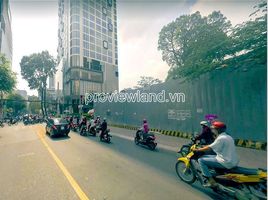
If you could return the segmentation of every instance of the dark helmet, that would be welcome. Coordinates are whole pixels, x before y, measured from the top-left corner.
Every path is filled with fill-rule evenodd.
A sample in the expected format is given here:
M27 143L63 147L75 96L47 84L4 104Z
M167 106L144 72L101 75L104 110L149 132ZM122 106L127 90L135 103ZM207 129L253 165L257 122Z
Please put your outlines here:
M147 123L147 120L145 119L143 119L143 123Z

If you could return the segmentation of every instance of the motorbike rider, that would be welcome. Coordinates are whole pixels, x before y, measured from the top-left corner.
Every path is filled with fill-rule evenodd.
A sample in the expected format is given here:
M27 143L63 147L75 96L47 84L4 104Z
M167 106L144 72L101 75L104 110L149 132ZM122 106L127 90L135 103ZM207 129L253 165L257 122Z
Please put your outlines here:
M208 179L208 182L203 186L206 187L213 187L217 186L217 184L213 178L209 170L209 168L215 168L230 169L237 166L239 161L238 158L233 138L225 132L226 130L226 126L223 122L217 121L216 121L212 123L211 129L212 131L217 137L213 143L204 147L194 150L194 153L207 151L212 149L216 154L217 155L205 155L198 159L198 162L200 166L203 176Z
M97 117L94 122L96 126L100 125L101 124L100 117L101 116L97 116Z
M141 134L141 139L144 140L145 140L149 131L149 128L148 123L146 119L143 119L143 122Z
M201 143L201 144L205 145L209 145L209 144L213 143L213 142L215 139L214 133L211 130L209 126L209 122L207 121L201 121L200 124L202 127L202 132L194 138L195 143L198 139Z
M80 128L81 130L82 126L87 126L87 121L86 117L83 117L80 124Z
M101 130L100 137L103 138L106 133L107 135L107 123L106 118L103 118L103 121L100 126Z

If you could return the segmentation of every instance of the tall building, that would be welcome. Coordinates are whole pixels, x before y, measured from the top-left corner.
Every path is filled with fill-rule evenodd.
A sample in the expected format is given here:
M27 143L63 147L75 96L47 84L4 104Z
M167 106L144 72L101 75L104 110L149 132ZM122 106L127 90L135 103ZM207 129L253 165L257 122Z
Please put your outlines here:
M60 80L56 74L56 81L55 85L60 86L59 81L62 81L62 89L65 101L67 104L76 105L80 104L81 98L86 93L95 93L102 92L109 93L118 90L118 58L117 19L116 0L59 0L59 8L58 13L59 17L58 42L58 73L62 73L62 80Z
M12 53L13 49L12 40L11 19L12 21L11 14L9 0L0 0L0 53L4 54L8 60L12 63Z

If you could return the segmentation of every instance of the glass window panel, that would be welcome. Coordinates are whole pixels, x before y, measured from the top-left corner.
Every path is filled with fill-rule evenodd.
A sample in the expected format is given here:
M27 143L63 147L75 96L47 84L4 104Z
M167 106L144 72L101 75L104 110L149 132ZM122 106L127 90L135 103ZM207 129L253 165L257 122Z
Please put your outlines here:
M96 25L96 30L100 32L101 32L101 26L100 25Z
M95 52L91 51L90 52L90 57L95 58L96 58Z
M90 19L91 21L95 21L95 16L91 14L90 15Z
M96 59L101 60L101 54L97 53L96 54Z

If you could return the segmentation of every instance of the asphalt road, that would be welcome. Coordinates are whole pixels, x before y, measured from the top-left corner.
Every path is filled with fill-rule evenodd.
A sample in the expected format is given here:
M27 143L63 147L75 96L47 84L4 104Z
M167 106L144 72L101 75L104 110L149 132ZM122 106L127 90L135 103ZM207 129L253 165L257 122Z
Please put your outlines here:
M51 138L45 134L45 130L43 125L26 126L20 124L15 126L0 128L0 200L13 199L32 200L45 199L60 200L74 199L107 200L155 200L162 199L166 200L187 199L191 200L206 199L220 199L220 197L208 189L204 190L200 185L196 184L190 186L179 180L174 169L177 157L176 153L165 148L159 148L155 151L151 151L146 148L135 145L133 141L121 136L119 132L113 134L112 144L101 143L97 137L83 137L76 133L72 132L66 137Z

